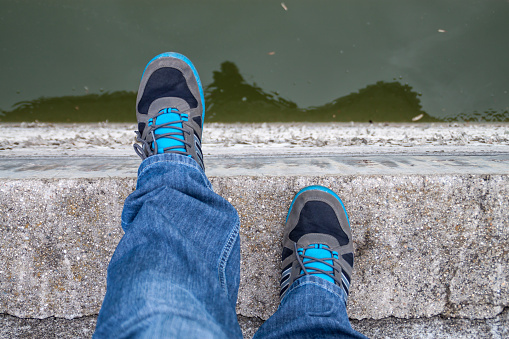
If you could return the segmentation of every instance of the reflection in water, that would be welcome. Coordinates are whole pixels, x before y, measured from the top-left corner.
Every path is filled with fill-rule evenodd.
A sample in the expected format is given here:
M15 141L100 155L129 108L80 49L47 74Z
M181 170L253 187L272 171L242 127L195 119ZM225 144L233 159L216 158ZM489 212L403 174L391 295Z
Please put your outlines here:
M332 102L308 111L313 115L322 116L326 119L331 116L341 121L388 121L397 122L412 121L413 118L421 116L420 121L428 122L437 120L431 117L423 111L418 94L408 85L403 85L398 82L388 82L380 81L375 84L367 86L359 91L337 99Z
M349 95L337 99L322 106L305 109L298 108L296 104L282 98L276 93L267 93L257 86L246 83L235 64L231 62L223 62L220 71L213 74L213 81L206 89L206 103L209 121L234 122L302 121L322 122L327 121L356 121L365 122L370 121L399 122L410 121L415 117L422 114L420 121L439 121L422 111L418 93L414 92L409 85L403 85L398 82L378 82Z
M323 122L331 121L346 122L352 121L363 122L410 122L417 117L419 122L441 121L423 112L420 100L420 94L413 91L411 86L397 82L387 82L381 81L318 107L300 108L295 103L282 98L276 93L268 93L255 84L248 84L242 76L234 62L222 62L220 71L213 71L213 82L204 88L207 112L206 120L212 122ZM16 103L12 111L0 111L0 121L32 121L37 120L43 122L95 122L107 120L111 122L130 122L135 120L134 110L136 97L136 92L118 91L110 93L44 98ZM488 111L481 113L463 113L446 121L509 121L509 112Z
M120 91L100 94L89 94L81 96L71 96L53 97L49 98L43 97L38 99L16 103L12 111L0 111L0 121L9 122L18 122L22 121L29 122L36 120L42 122L97 122L107 120L113 122L126 122L135 121L135 107L136 96L135 92Z
M221 71L213 71L213 82L205 88L205 96L208 121L229 122L257 122L261 121L265 122L278 121L303 121L298 117L291 116L300 111L296 104L279 97L276 93L269 93L265 92L255 84L251 85L245 81L235 64L229 61L221 63Z
M424 112L439 119L447 119L461 113L483 112L492 109L498 112L509 110L509 45L506 41L509 30L509 2L502 0L425 1L421 0L366 0L360 1L338 0L288 0L284 9L279 1L185 0L107 0L2 0L0 4L0 39L2 46L0 57L0 109L11 111L14 103L44 97L48 98L107 92L136 90L142 66L155 55L167 51L179 51L190 57L199 68L204 85L212 84L214 70L226 73L228 65L218 68L227 59L237 64L249 87L255 80L260 93L270 95L286 107L279 96L296 104L301 108L317 107L380 81L406 83L423 96L418 98ZM342 107L340 120L347 119L351 107ZM125 120L134 121L129 108ZM80 106L79 113L71 116L85 118ZM105 112L93 112L100 120ZM384 113L382 119L394 119ZM495 113L488 118L501 119Z

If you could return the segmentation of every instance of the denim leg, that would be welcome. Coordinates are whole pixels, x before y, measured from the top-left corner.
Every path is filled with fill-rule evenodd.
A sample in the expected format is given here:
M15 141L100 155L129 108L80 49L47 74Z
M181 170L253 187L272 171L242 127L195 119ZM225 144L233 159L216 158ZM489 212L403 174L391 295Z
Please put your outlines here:
M139 169L136 190L126 199L122 215L122 224L125 234L118 245L108 267L107 280L107 290L98 319L94 338L122 338L126 337L147 338L242 338L235 310L240 276L240 255L239 222L236 210L224 199L212 191L211 185L204 173L193 159L178 154L162 154L152 156L144 160Z
M346 311L344 293L340 287L319 277L309 275L300 278L294 282L283 299L277 311L260 327L253 339L270 338L367 338L352 329Z

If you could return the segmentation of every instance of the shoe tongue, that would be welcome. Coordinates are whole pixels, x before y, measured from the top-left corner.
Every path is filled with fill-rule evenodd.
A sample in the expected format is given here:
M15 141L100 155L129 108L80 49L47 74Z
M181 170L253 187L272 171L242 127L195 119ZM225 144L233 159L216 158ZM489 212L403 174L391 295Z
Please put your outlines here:
M307 256L319 259L332 259L324 261L333 266L332 254L333 255L331 251L327 250L329 247L324 244L311 244L305 251L299 248L299 252L303 251L303 254ZM313 269L320 269L327 272L330 272L331 275L335 275L333 269L329 266L323 263L313 261L312 259L304 258L303 263L309 273L316 271ZM312 274L322 278L333 283L335 283L334 279L330 276L326 274L318 273L320 274Z
M176 140L177 139L184 140L184 136L182 131L178 129L172 128L172 126L178 127L182 128L182 122L176 122L157 129L154 132L155 135L160 135L164 134L171 133L174 138L164 137L159 138L156 140L158 147L158 154L164 153L164 149L169 147L182 146L182 148L175 148L171 151L180 151L185 152L185 146L183 142ZM154 124L159 125L176 121L182 120L181 116L176 108L166 108L159 111L160 115L155 118Z
M185 112L190 110L189 104L184 100L180 98L170 97L164 97L153 101L149 107L148 114L152 115L166 109L170 110L174 112Z

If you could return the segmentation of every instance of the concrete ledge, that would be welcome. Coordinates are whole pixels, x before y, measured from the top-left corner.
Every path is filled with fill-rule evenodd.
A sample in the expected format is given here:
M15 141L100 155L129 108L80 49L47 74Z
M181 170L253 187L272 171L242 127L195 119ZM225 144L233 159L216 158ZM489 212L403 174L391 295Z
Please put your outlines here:
M509 313L507 309L502 313L492 319L478 320L436 317L429 318L409 319L388 318L379 320L351 320L352 327L370 338L445 338L449 339L476 338L495 338L500 339L509 337ZM97 316L93 315L70 320L61 318L29 319L21 318L5 315L0 315L0 338L9 338L18 337L39 339L60 337L69 338L90 338L95 329ZM238 317L244 338L252 338L256 331L263 322L260 318Z
M509 152L509 123L477 124L435 124L355 123L300 123L206 124L203 136L203 152L207 161L211 157L238 157L243 155L266 156L318 154L327 155L348 155L391 154L404 155L420 153L425 154L471 154ZM135 158L132 146L136 125L104 123L88 124L0 123L0 157L67 156L86 156L128 157Z
M494 317L509 305L508 254L509 239L506 212L509 207L509 177L505 175L412 175L406 176L244 177L211 177L215 190L230 201L238 210L241 218L242 254L242 275L238 307L239 314L266 319L275 311L278 301L279 253L283 222L292 197L300 188L313 184L320 184L331 188L341 196L350 215L356 248L356 269L349 305L349 316L355 319L379 319L391 316L404 318L427 317L438 315L476 319ZM97 313L105 290L105 274L108 261L121 235L119 218L124 198L134 189L135 179L69 179L1 180L0 185L0 236L2 248L0 266L2 277L0 287L4 292L0 297L2 312L20 317L42 318L51 316L73 318Z
M509 313L507 308L503 313L491 319L483 320L476 320L461 318L453 318L439 317L408 319L389 318L378 320L374 320L352 321L352 327L362 333L371 338L445 338L449 339L466 338L495 338L500 339L509 337Z
M34 319L19 318L4 314L0 316L0 338L15 338L38 339L61 338L91 338L95 330L97 316L90 316L71 319L56 318Z
M322 175L412 175L475 174L507 174L509 167L509 153L497 153L458 154L454 153L434 154L408 154L404 155L390 154L375 154L319 155L306 153L299 155L282 154L258 156L249 156L245 154L233 157L207 157L206 174L210 177L254 176L306 176L316 173ZM47 179L68 178L137 178L137 169L141 162L140 158L124 157L14 157L12 158L0 158L0 179L24 179L43 178Z
M342 197L351 219L356 251L355 271L348 309L354 327L373 337L507 337L509 297L509 219L509 148L506 139L507 125L502 125L495 134L492 127L484 127L484 144L473 147L459 145L478 131L474 129L466 129L458 135L454 145L410 146L354 145L359 132L367 138L374 132L351 127L350 147L329 146L307 148L300 144L293 148L249 145L245 149L233 146L225 152L210 146L207 161L207 172L216 191L230 201L240 212L242 245L241 280L237 310L246 338L253 334L258 326L274 312L278 302L279 260L283 222L294 194L306 185L318 184L330 187ZM0 152L0 309L1 338L16 335L39 337L42 332L75 337L86 337L91 335L104 293L107 264L122 234L119 218L124 200L134 189L139 159L115 150L111 156L99 157L77 152L70 157L45 152L35 153L32 145L20 153L10 139L7 148ZM307 126L300 126L295 133L305 131ZM435 133L447 134L447 128Z

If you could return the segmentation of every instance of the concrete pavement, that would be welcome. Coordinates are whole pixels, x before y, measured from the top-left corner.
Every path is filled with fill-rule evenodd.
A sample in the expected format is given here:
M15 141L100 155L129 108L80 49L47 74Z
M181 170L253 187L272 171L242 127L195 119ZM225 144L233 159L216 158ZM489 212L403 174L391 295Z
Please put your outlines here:
M285 215L294 194L307 185L320 184L331 188L342 197L351 220L356 252L355 270L348 310L353 326L372 337L507 337L509 296L509 237L507 213L509 202L509 144L503 137L508 126L498 124L496 141L492 130L483 125L492 142L473 145L443 141L444 145L413 144L409 146L366 144L306 146L304 140L289 152L282 143L274 145L257 142L231 146L229 155L211 142L205 164L214 189L236 207L240 214L242 247L241 280L237 310L247 338L276 310L278 300L280 242ZM91 334L105 289L105 274L109 259L122 234L119 218L124 198L134 190L138 159L121 149L106 158L90 148L59 156L53 146L42 144L18 150L14 147L0 151L0 276L1 336L23 335L34 337L48 333L66 337L87 337ZM379 126L395 128L390 135L405 131L409 140L408 126ZM449 133L445 126L441 133L454 135L454 126ZM60 127L63 134L70 132Z

